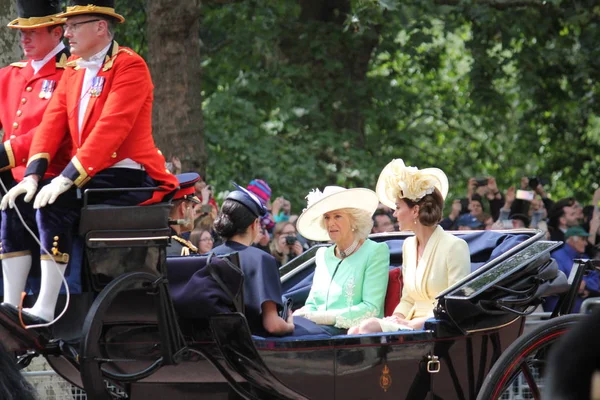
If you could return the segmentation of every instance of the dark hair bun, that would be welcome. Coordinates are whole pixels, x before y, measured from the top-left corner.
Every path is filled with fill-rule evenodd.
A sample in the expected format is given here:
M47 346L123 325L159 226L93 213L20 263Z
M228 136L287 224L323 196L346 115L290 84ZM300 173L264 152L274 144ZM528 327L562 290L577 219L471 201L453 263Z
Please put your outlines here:
M425 196L417 203L419 206L419 220L422 225L427 226L433 226L437 224L441 221L442 217L444 200L441 194L437 188L435 188L433 193L429 194Z
M247 231L249 227L257 218L250 210L240 203L233 200L225 200L217 217L214 223L214 228L218 235L226 239L230 238L237 234L243 234Z

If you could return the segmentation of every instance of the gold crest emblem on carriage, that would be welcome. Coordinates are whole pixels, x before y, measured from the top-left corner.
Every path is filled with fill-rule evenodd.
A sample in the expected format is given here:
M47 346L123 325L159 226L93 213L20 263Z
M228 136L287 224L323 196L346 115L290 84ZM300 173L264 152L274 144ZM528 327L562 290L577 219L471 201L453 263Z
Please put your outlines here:
M392 383L392 378L390 374L390 370L386 363L383 368L381 377L380 378L380 385L382 389L383 389L385 393L391 387Z

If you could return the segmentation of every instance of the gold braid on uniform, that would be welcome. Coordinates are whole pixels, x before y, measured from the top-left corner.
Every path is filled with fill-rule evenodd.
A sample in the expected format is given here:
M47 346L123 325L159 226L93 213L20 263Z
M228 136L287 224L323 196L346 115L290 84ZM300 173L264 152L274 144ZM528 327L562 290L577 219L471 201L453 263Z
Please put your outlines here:
M182 244L183 245L182 252L181 256L190 255L190 252L197 253L198 253L198 248L195 246L189 241L182 238L177 235L172 235L171 238L176 241Z

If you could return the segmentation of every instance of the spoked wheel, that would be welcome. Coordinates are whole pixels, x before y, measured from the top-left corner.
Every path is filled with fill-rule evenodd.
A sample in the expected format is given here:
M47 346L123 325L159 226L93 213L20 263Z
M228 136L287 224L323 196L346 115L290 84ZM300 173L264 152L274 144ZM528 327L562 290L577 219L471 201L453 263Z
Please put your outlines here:
M529 333L520 337L505 351L495 363L484 381L476 400L496 400L517 398L513 395L518 394L520 398L540 400L543 384L543 376L545 372L547 359L552 346L578 322L585 316L579 314L573 314L555 318L547 321ZM519 393L511 393L512 390Z
M84 389L90 398L97 399L110 399L115 397L107 389L105 380L116 382L130 382L142 379L152 374L162 366L162 358L159 352L155 352L157 345L152 345L149 351L147 341L144 351L136 347L140 344L136 339L127 341L119 340L120 337L129 337L136 336L141 332L147 332L148 324L140 322L139 329L130 323L117 321L111 315L115 313L111 306L116 298L124 292L135 290L154 294L153 283L157 280L156 276L147 273L138 272L125 274L114 280L106 287L95 300L86 318L83 328L83 339L81 345L81 366L80 370ZM140 357L143 353L147 357ZM133 366L133 372L129 365Z

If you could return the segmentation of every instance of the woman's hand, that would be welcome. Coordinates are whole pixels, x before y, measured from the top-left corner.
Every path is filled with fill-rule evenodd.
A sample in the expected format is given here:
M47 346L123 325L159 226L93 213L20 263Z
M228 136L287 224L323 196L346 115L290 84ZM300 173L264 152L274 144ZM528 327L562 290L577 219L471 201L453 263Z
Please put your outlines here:
M282 235L280 235L277 240L277 247L279 252L287 256L290 252L290 247L287 245L286 240L286 236Z
M289 246L292 253L296 256L297 256L303 253L303 249L301 243L300 245L300 241L296 240L293 246Z
M391 315L393 316L384 317L383 320L394 323L406 325L406 323L407 321L403 318L397 315Z

